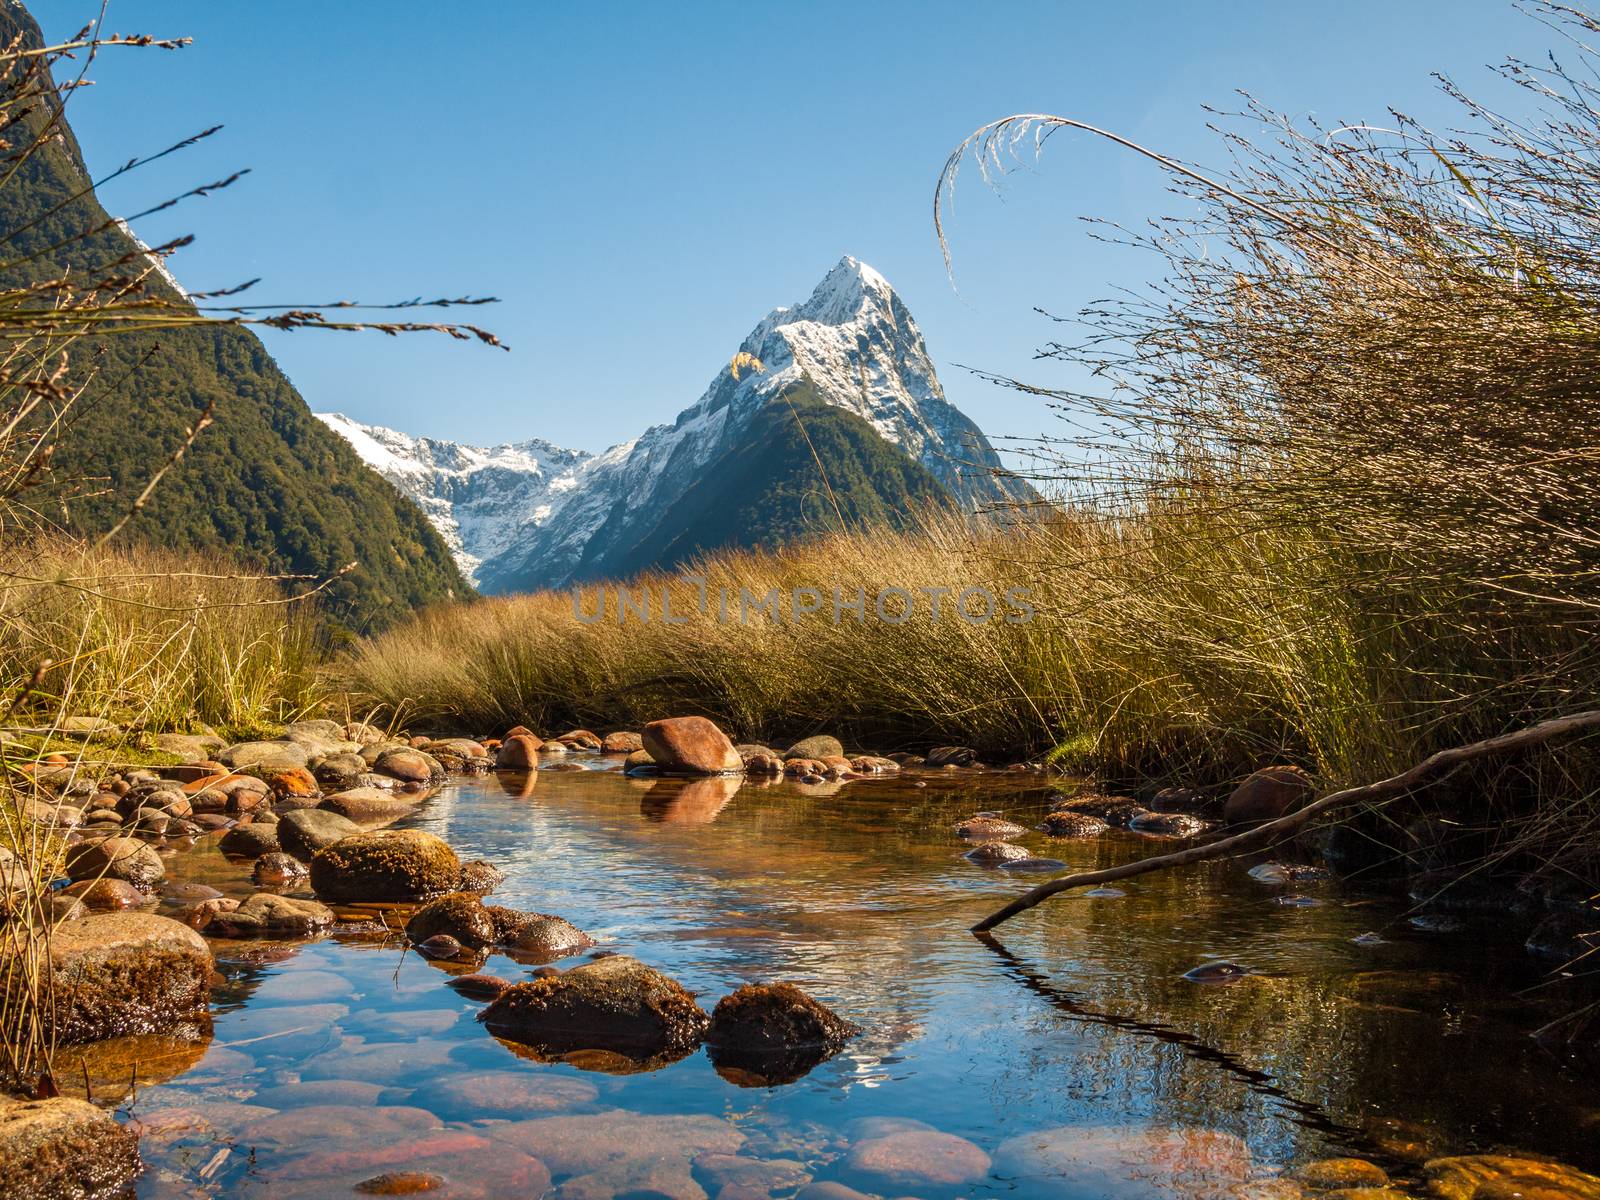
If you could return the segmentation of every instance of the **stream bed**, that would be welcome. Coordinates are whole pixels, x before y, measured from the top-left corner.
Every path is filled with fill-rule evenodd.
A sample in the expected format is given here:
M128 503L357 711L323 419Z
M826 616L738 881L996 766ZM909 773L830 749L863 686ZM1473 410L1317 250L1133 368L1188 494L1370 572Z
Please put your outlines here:
M969 863L952 824L985 809L1033 827L1060 789L1031 774L912 775L837 785L631 779L596 757L584 768L456 779L399 824L439 834L465 859L488 859L507 874L494 902L563 916L595 937L598 951L627 953L683 983L706 1009L743 982L795 982L864 1031L799 1081L771 1088L714 1068L703 1051L648 1073L614 1074L589 1061L541 1062L490 1035L475 1018L482 1005L447 986L451 974L477 970L523 981L533 968L496 953L477 964L428 962L395 937L343 933L291 943L215 940L214 1038L204 1046L140 1039L96 1050L65 1070L139 1128L146 1165L138 1196L330 1197L420 1192L432 1196L688 1197L1015 1196L1299 1196L1284 1177L1310 1161L1352 1155L1382 1166L1402 1190L1424 1196L1418 1164L1437 1155L1500 1152L1544 1156L1600 1172L1600 1083L1582 1065L1536 1043L1528 1032L1570 1008L1575 995L1488 924L1445 932L1414 923L1403 898L1328 882L1261 883L1243 862L1219 862L1129 880L1096 895L1063 895L980 940L967 927L1041 878ZM1074 867L1105 866L1160 851L1171 843L1116 830L1083 842L1027 834L1019 843ZM168 877L250 894L249 864L224 860L211 837L167 860ZM1193 982L1184 974L1218 959L1249 968L1230 983Z

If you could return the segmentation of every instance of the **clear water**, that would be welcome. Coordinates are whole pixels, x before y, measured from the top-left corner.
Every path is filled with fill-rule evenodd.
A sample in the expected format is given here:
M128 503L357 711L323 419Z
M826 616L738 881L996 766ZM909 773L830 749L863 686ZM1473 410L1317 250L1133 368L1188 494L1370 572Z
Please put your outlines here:
M427 1196L538 1196L548 1169L559 1196L790 1196L809 1178L886 1196L1230 1195L1225 1186L1327 1155L1356 1154L1383 1163L1401 1179L1420 1156L1509 1146L1600 1169L1600 1084L1577 1064L1539 1048L1527 1031L1581 999L1487 929L1444 935L1412 927L1402 902L1329 884L1268 886L1249 877L1246 863L1222 863L1126 881L1121 896L1061 897L979 941L967 927L1038 879L971 865L950 825L982 809L1034 825L1053 792L1031 775L853 781L844 787L635 781L606 768L454 782L406 821L507 872L495 903L567 916L609 950L632 954L697 991L704 1008L744 981L794 981L864 1028L864 1035L795 1084L751 1089L720 1077L702 1052L649 1074L613 1075L521 1057L473 1019L481 1006L445 986L451 970L379 937L343 935L296 943L216 942L215 1040L201 1050L144 1041L90 1056L90 1087L142 1128L147 1170L139 1196L337 1196L382 1171L422 1170L445 1180ZM1043 1185L1020 1170L1028 1134L1066 1126L1109 1151L1109 1177L1143 1176L1119 1191L1087 1177ZM1134 834L1073 843L1031 834L1021 843L1076 867L1111 865L1158 848ZM247 894L248 870L204 844L171 859L168 874ZM1214 958L1245 964L1254 974L1224 986L1187 982L1183 973ZM967 1141L973 1151L945 1139L881 1140L916 1123ZM532 969L496 955L480 969L517 981ZM1291 890L1318 903L1279 904Z

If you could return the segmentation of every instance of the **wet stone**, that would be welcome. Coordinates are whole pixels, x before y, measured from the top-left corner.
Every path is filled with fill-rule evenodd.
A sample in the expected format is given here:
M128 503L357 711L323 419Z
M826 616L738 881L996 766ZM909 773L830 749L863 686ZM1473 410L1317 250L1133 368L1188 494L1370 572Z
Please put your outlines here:
M1203 964L1192 969L1181 976L1184 980L1194 983L1209 984L1234 982L1250 974L1249 969L1231 962L1220 961Z
M1004 841L1020 837L1029 832L1025 827L995 815L981 814L958 823L954 828L956 835L964 840L985 842L992 841Z
M1500 1155L1475 1155L1440 1158L1428 1161L1423 1167L1430 1192L1441 1200L1511 1200L1518 1197L1535 1200L1600 1200L1600 1178L1560 1163Z
M1099 836L1108 831L1110 825L1101 818L1088 813L1067 810L1053 812L1047 815L1040 827L1041 831L1052 837L1067 838L1083 838Z
M611 955L551 977L513 986L496 998L478 1017L495 1035L555 1053L583 1050L611 1051L636 1059L681 1056L696 1048L710 1020L681 985L628 956Z
M1174 812L1150 812L1133 817L1126 826L1133 832L1156 836L1185 837L1197 835L1209 828L1209 823L1190 814Z
M1224 1196L1231 1185L1243 1185L1251 1179L1252 1164L1248 1148L1242 1140L1227 1133L1197 1128L1154 1129L1067 1126L1030 1132L1005 1140L995 1152L995 1173L1013 1182L1009 1194L1023 1200L1080 1196L1097 1200L1157 1200L1165 1197Z
M1067 864L1061 860L1051 858L1030 856L1022 859L1010 861L1000 864L999 869L1008 873L1037 874L1055 873L1063 871L1067 868Z
M1025 848L1002 841L988 841L978 845L964 855L967 860L985 866L996 866L1007 862L1029 858L1030 854Z
M846 1160L847 1169L877 1185L899 1188L924 1186L949 1187L975 1182L988 1174L991 1163L990 1156L974 1143L954 1135L937 1131L905 1130L863 1140L852 1146Z
M281 887L307 877L308 871L306 865L290 855L280 851L261 855L252 866L252 881L259 887Z
M1360 1187L1367 1188L1381 1188L1389 1183L1388 1175L1382 1168L1364 1159L1347 1157L1318 1160L1308 1163L1296 1170L1293 1175L1298 1181L1313 1189L1324 1190Z
M354 1185L353 1191L365 1195L385 1196L412 1195L433 1191L443 1187L445 1183L443 1176L419 1171L391 1171L366 1179Z
M592 1103L599 1097L597 1087L586 1080L547 1072L528 1071L479 1071L457 1074L417 1090L412 1102L437 1113L458 1114L464 1117L526 1117L541 1113L564 1111Z
M452 978L449 982L449 986L460 994L471 999L487 1001L495 998L512 985L510 981L497 976L485 974L471 974Z

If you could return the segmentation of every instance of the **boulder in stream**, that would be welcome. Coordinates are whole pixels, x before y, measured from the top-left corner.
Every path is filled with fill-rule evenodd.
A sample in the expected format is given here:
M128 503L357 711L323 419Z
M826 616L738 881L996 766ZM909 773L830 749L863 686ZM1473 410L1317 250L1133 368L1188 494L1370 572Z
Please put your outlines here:
M460 877L460 862L451 847L435 835L419 830L382 830L349 836L317 852L309 864L312 888L320 898L333 902L401 902L427 900L455 889Z
M640 733L643 746L657 766L666 771L694 774L717 774L744 771L744 763L731 741L713 722L701 716L684 716L649 722Z
M508 987L478 1017L497 1036L557 1055L573 1051L592 1050L611 1051L635 1060L681 1057L697 1047L710 1019L681 985L629 956L611 955L555 975Z
M713 1065L726 1077L733 1073L734 1082L748 1082L766 1086L796 1080L836 1052L861 1030L791 983L768 985L748 984L721 999L714 1008L705 1038Z
M19 1101L0 1098L0 1180L4 1180L5 1194L15 1200L72 1200L124 1195L142 1169L136 1136L117 1122L111 1114L83 1100L61 1097L45 1100Z

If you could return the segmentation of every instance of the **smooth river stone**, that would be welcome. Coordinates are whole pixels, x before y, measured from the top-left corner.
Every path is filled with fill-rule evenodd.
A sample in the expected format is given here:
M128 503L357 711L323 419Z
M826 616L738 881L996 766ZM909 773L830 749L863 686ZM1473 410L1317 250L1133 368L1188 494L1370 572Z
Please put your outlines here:
M241 1127L238 1135L241 1142L270 1144L294 1150L298 1154L303 1150L327 1146L331 1148L389 1143L441 1128L443 1123L429 1111L418 1108L396 1106L384 1108L340 1105L309 1105L283 1111L248 1123Z
M708 1154L734 1154L744 1145L745 1137L731 1122L705 1115L657 1116L616 1110L592 1115L548 1117L491 1127L488 1131L494 1139L536 1157L558 1175L571 1176L561 1184L561 1200L594 1200L631 1195L702 1200L707 1193L694 1178L691 1164L696 1157Z
M935 1130L904 1130L862 1140L851 1147L846 1164L852 1173L868 1178L874 1184L896 1188L925 1186L948 1187L974 1182L985 1177L990 1169L990 1156L975 1144L963 1138Z
M324 1200L341 1196L413 1194L443 1200L519 1200L550 1195L551 1174L539 1159L489 1140L483 1133L444 1128L383 1146L353 1146L308 1153L267 1169L271 1200ZM392 1181L438 1179L440 1186L419 1192L383 1188L375 1181L386 1176Z
M486 1071L455 1075L438 1082L420 1087L413 1095L413 1102L435 1112L456 1115L510 1117L562 1111L592 1103L598 1096L598 1089L589 1081L549 1072L529 1071Z
M449 1058L449 1046L431 1042L411 1043L396 1042L371 1044L351 1049L330 1050L305 1063L300 1074L306 1079L348 1079L397 1086L414 1084L417 1079L457 1065Z
M253 1097L254 1102L275 1109L289 1109L316 1106L348 1106L353 1107L378 1106L381 1097L389 1090L381 1085L351 1080L329 1080L303 1081L261 1089Z
M1221 1195L1250 1179L1252 1166L1248 1145L1232 1134L1199 1128L1159 1129L1065 1126L1015 1136L1002 1143L995 1154L994 1169L997 1176L1012 1181L1010 1196L1020 1200L1180 1200Z

